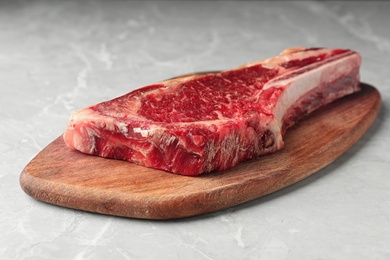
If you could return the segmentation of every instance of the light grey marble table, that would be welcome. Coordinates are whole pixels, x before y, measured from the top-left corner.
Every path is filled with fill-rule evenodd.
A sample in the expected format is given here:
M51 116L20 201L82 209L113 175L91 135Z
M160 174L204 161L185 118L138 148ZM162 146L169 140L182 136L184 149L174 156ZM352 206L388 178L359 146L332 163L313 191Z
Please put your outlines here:
M390 122L389 118L390 94L390 2L246 2L242 1L184 2L93 1L0 1L0 8L0 246L0 259L390 259ZM374 86L381 92L383 105L377 120L364 137L337 161L307 179L276 193L230 209L186 219L170 221L152 221L122 218L83 212L42 203L26 195L19 186L19 174L27 163L42 149L63 132L70 114L74 110L101 101L113 98L136 88L185 73L232 68L245 63L274 56L284 49L295 46L349 48L362 53L363 61L361 70L362 80Z

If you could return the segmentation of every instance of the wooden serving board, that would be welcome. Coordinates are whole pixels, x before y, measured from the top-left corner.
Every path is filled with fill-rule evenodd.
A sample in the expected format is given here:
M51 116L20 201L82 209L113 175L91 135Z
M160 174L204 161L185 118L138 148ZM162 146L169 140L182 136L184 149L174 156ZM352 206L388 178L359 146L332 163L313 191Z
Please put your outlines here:
M364 134L374 121L380 108L381 100L379 92L373 87L362 83L362 91L341 99L315 112L287 131L284 148L275 153L242 163L230 170L208 174L197 177L187 177L139 166L128 162L87 155L67 148L60 136L40 152L23 170L20 177L21 188L30 196L42 201L66 207L105 214L146 219L164 219L181 218L228 208L254 199L276 191L304 179L332 162L352 146Z

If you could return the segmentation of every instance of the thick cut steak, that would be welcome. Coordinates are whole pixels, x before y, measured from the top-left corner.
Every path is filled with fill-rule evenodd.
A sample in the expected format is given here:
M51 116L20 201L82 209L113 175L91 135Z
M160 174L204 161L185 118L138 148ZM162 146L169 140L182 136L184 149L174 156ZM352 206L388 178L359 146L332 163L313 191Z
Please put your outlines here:
M68 146L84 153L125 160L146 166L185 175L197 175L213 171L229 169L240 162L279 150L284 146L283 135L287 128L312 111L339 98L359 90L359 70L361 59L359 54L351 50L318 48L295 48L285 50L278 56L263 61L247 64L232 70L199 76L187 76L183 78L169 80L138 89L115 99L90 106L73 113L64 134L64 140Z

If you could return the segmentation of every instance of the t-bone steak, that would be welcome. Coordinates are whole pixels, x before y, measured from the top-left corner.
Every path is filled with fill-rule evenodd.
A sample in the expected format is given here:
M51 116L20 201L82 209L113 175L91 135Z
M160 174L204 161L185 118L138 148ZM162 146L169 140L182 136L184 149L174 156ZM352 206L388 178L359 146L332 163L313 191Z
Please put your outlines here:
M284 146L283 136L287 128L309 113L335 100L359 90L361 56L355 51L344 49L312 48L291 48L285 50L278 56L262 61L254 62L231 70L203 75L194 75L165 81L140 88L112 100L93 105L75 112L71 116L64 137L67 146L85 153L110 158L121 159L149 167L184 175L195 175L232 168L240 162L279 150Z

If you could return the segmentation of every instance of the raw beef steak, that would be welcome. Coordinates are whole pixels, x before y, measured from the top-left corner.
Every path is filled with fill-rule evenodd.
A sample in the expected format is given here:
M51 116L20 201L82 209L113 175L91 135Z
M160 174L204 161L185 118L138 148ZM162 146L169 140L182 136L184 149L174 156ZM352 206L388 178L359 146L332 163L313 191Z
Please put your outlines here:
M64 134L64 139L67 145L84 153L111 158L127 160L137 164L185 175L197 175L213 171L229 169L240 162L279 150L284 146L283 137L285 130L306 114L339 98L359 90L359 70L361 59L359 54L351 50L318 48L294 48L285 50L278 56L262 61L252 63L227 71L199 76L187 76L183 78L169 80L141 88L117 98L85 108L73 113Z

